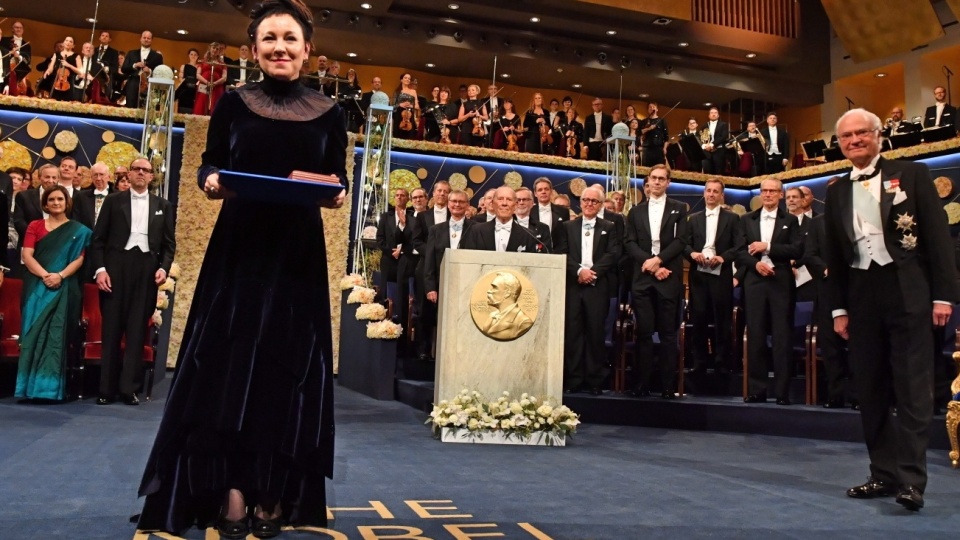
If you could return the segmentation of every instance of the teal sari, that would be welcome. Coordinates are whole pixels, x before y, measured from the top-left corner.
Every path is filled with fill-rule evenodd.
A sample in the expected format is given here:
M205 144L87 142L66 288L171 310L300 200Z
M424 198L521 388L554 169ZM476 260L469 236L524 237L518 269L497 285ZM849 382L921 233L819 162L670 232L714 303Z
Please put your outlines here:
M48 289L39 277L27 272L24 278L22 309L21 349L19 359L15 396L21 398L63 400L65 396L67 359L71 337L76 330L82 306L82 292L77 274L67 277L58 289ZM34 257L43 268L52 273L61 271L80 256L89 243L92 231L77 221L68 221L42 238L35 246Z

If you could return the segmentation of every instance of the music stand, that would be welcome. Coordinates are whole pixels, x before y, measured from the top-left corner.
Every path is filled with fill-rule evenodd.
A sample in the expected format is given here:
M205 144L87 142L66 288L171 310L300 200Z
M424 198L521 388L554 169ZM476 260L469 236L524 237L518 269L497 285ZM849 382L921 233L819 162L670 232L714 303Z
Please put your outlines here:
M821 139L817 139L801 143L801 146L804 152L805 158L807 160L814 160L815 158L823 156L827 146L825 141Z
M841 160L845 159L839 146L833 146L826 149L823 154L826 161L827 162L841 161Z
M913 146L921 144L921 131L913 131L911 132L901 133L893 135L888 139L890 142L893 149L903 148L904 147Z
M700 145L699 139L695 135L689 134L680 136L678 141L680 146L687 158L689 163L699 170L699 166L706 157L706 155Z
M740 149L745 152L748 152L752 154L762 156L766 153L763 145L758 138L748 138L740 141Z
M955 137L957 133L954 125L948 125L950 126L933 127L924 129L920 132L923 142L926 143L942 141Z

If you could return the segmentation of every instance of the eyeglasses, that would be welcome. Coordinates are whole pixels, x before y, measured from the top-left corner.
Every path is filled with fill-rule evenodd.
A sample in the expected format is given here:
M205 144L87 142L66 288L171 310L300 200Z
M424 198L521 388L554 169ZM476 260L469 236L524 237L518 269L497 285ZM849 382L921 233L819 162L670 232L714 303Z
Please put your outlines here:
M600 204L602 201L598 199L590 198L580 198L581 204Z
M131 166L129 170L131 172L153 173L152 167Z
M518 201L516 202L531 202L534 200L531 198L526 197L522 198L518 197L516 200Z
M845 132L838 135L839 140L849 140L855 137L857 138L861 138L880 130L872 128L865 128L850 132Z

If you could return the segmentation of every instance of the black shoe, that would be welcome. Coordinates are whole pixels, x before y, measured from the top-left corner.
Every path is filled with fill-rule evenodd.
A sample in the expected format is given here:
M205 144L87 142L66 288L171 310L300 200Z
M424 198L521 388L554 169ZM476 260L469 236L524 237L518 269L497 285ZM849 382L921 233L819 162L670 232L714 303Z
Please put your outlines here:
M779 405L784 406L788 406L792 404L792 402L787 398L777 398L776 400L776 404Z
M853 401L851 404L851 409L856 411L860 411L861 410L860 405L857 401Z
M140 404L140 402L136 393L128 395L122 395L121 398L124 404L132 406L136 406Z
M650 397L650 391L646 389L641 387L642 388L636 388L630 391L630 395L634 397L641 398Z
M252 520L252 525L250 528L250 533L257 538L272 538L277 536L281 533L280 520L279 518L270 520L262 519L254 516Z
M744 400L745 403L764 403L767 401L767 397L765 393L756 394L748 395Z
M113 399L101 396L96 399L96 404L99 405L107 405L113 403L114 401Z
M674 392L670 391L664 391L660 394L661 399L670 400L676 399L676 396Z
M923 494L919 489L914 486L909 485L905 485L900 488L896 498L896 502L911 511L919 511L924 505Z
M823 407L829 409L841 409L845 407L845 405L842 399L833 399L826 401L823 405Z
M232 540L240 540L245 539L250 532L250 528L247 523L246 519L239 521L233 521L221 516L216 523L216 528L221 538Z
M861 485L853 487L847 490L847 495L852 498L867 499L882 497L889 497L897 494L897 489L890 484L879 481L869 476L867 482Z

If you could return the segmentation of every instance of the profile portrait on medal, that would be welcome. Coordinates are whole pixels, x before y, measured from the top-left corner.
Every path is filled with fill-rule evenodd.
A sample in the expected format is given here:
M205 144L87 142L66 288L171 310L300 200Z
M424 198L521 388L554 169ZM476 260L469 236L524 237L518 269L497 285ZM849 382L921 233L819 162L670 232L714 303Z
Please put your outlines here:
M487 312L477 308L480 302L474 301L471 310L474 321L481 332L492 339L507 341L516 339L523 335L532 327L536 317L536 294L529 282L526 296L524 295L525 287L518 275L509 271L499 271L481 278L475 286L473 297L476 301L479 293L484 294ZM528 300L532 300L532 309L524 309Z

